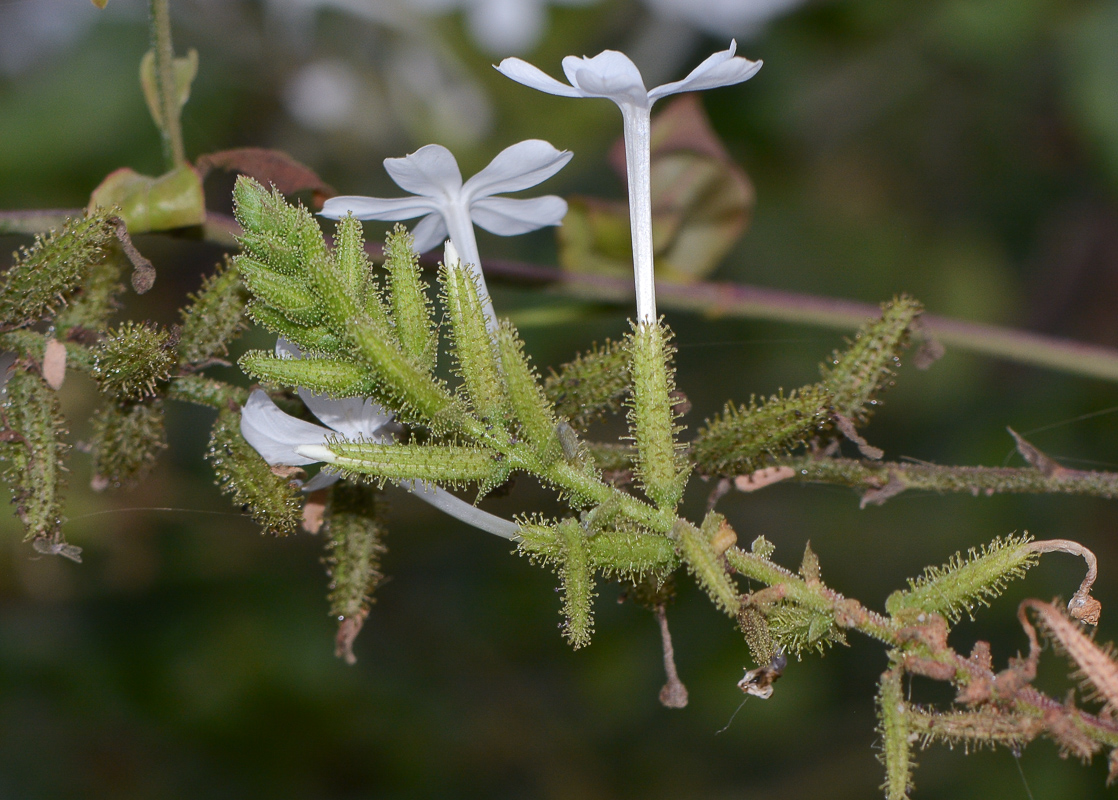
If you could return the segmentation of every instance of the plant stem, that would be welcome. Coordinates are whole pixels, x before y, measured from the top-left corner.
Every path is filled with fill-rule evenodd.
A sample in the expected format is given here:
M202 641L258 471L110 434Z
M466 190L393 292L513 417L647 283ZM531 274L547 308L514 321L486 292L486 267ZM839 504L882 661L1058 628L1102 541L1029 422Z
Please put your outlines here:
M991 495L996 493L1039 494L1077 494L1113 499L1118 498L1118 473L1074 470L1063 468L1049 475L1036 468L1008 468L940 465L919 463L872 462L837 458L818 459L806 457L780 460L777 465L790 467L795 473L789 480L834 484L864 489L870 492L881 492L879 501L870 495L862 504L878 503L907 489Z
M162 120L161 132L164 156L168 171L185 163L185 155L182 135L180 113L175 76L169 5L169 0L150 0L151 44L155 57L155 77L159 97Z

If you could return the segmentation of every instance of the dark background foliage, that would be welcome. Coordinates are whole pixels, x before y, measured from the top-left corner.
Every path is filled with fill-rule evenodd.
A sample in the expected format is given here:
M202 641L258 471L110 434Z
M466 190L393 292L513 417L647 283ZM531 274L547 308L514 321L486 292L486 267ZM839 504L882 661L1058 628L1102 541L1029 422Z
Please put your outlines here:
M220 497L202 460L209 411L172 404L169 450L152 480L130 494L92 494L88 456L74 454L66 536L86 549L84 565L34 555L9 519L0 546L0 798L696 797L829 798L877 797L883 771L874 758L874 681L885 666L882 648L868 640L790 665L771 700L750 700L721 734L742 697L734 685L749 657L738 633L688 584L669 614L690 707L665 711L655 698L663 677L654 619L601 584L595 644L575 654L560 640L554 577L509 554L510 547L390 491L388 574L350 667L334 657L317 538L264 539ZM719 134L755 183L758 201L752 227L714 277L876 302L907 290L937 313L1118 344L1118 6L1108 0L838 0L807 4L740 43L743 54L767 62L755 80L702 98ZM419 37L328 9L303 21L251 3L175 1L177 49L198 48L202 66L183 119L189 154L247 145L285 148L345 193L395 194L379 163L436 139L453 147L468 175L508 144L531 135L573 150L576 158L546 189L620 198L624 189L602 165L621 126L612 105L551 98L505 82L471 43L459 14L431 19ZM135 78L146 43L145 2L115 0L100 14L82 0L6 0L0 7L0 208L75 207L116 166L159 172L160 149ZM1118 528L1113 503L1093 499L904 495L865 511L846 489L779 485L753 495L729 494L721 506L745 541L763 533L793 568L810 538L830 585L875 607L923 567L1012 531L1080 540L1100 555L1101 641L1118 638ZM961 464L1016 464L1007 424L1068 465L1116 468L1115 386L950 352L927 373L906 366L867 433L889 456ZM727 401L806 383L842 337L806 327L671 314L692 429ZM1038 741L1020 755L929 748L915 774L920 798L1103 797L1104 759L1085 769ZM558 323L539 312L566 303L512 288L497 289L494 303L517 320L537 364L560 364L591 342L626 331L626 309L575 307ZM550 29L530 58L554 75L561 55L635 46L652 23L639 3L550 9ZM988 637L999 665L1026 645L1013 613L1020 597L1069 595L1081 577L1081 564L1056 555L952 635L955 648ZM137 242L160 271L155 292L130 300L133 316L173 323L177 306L221 254L203 243L147 236ZM482 237L482 254L554 263L554 243L547 233L511 240ZM670 81L724 42L679 30L661 78ZM87 436L93 386L73 377L63 391L75 442ZM307 74L342 81L343 110L306 105ZM499 513L552 505L549 495L522 482L512 497L488 504ZM448 92L413 59L420 42L467 88ZM1059 697L1068 681L1056 655L1039 681ZM914 699L949 700L942 687L913 683ZM698 514L710 487L694 481L687 511ZM228 183L210 185L212 207L228 210Z

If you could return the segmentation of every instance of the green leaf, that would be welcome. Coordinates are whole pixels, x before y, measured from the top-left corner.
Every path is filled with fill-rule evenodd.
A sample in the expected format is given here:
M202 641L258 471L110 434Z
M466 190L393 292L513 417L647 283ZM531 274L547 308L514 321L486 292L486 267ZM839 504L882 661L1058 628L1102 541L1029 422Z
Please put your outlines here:
M90 199L89 208L119 209L117 213L125 222L130 234L200 225L205 221L205 200L200 178L190 165L185 164L157 177L142 175L129 168L122 168L110 173L94 191Z
M142 58L140 64L140 82L149 111L157 126L161 129L165 127L162 115L162 107L156 74L155 55L154 50L149 50ZM192 83L198 71L198 52L191 48L185 57L175 57L172 63L175 88L174 96L180 110L189 99Z

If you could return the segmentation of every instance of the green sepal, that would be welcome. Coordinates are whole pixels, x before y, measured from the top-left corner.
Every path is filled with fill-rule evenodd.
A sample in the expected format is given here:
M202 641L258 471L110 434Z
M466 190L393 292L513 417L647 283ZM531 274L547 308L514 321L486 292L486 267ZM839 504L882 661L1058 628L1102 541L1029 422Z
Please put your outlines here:
M622 399L629 393L631 386L629 366L630 357L625 344L607 340L603 346L594 345L590 351L580 355L573 361L562 366L559 373L552 372L544 382L544 393L554 405L556 414L568 420L573 427L583 431L593 421L608 412L617 413L621 408Z
M737 408L728 403L721 415L707 421L692 444L691 454L698 469L707 475L736 475L751 472L765 465L769 458L786 454L827 425L831 418L830 394L820 386L807 386L786 396L777 394L759 404L752 398L748 404Z
M540 386L539 379L523 350L523 342L510 322L503 320L498 329L497 334L501 365L503 369L512 411L519 424L521 437L532 445L536 455L544 465L549 464L565 454L557 429L557 422L551 407Z
M108 259L115 237L111 224L107 220L107 212L95 211L78 218L68 219L60 230L38 236L29 248L22 248L15 255L14 262L4 275L4 282L0 292L0 329L7 330L32 325L53 313L87 283L89 274Z
M239 238L246 255L273 271L294 278L305 278L316 268L320 268L330 261L321 229L313 216L304 208L289 205L278 191L269 192L253 179L240 176L234 190L235 215L246 232Z
M845 352L834 352L830 363L820 364L823 388L832 395L834 412L851 420L860 427L869 419L878 403L877 396L891 385L902 354L909 344L912 323L923 311L922 305L911 297L903 295L883 304L881 317L868 322L860 328Z
M877 696L879 727L882 743L880 759L886 768L886 781L883 787L887 800L907 800L912 785L911 778L913 762L911 753L912 743L909 734L908 709L904 697L901 672L897 669L891 669L883 673Z
M214 470L222 492L232 496L233 503L243 507L266 532L283 536L296 533L302 520L302 506L299 495L288 480L273 473L269 466L243 437L240 432L240 412L222 411L215 421L206 457Z
M304 279L285 276L268 268L256 260L249 257L238 257L236 265L246 285L255 297L254 303L262 303L276 310L288 320L298 325L315 326L323 321L323 312L320 301L307 285Z
M978 550L971 548L966 557L957 552L943 567L928 567L918 579L909 579L909 590L895 592L887 598L885 608L890 615L901 614L907 609L940 614L954 622L965 613L971 615L976 605L988 605L990 600L1000 595L1009 581L1023 576L1030 567L1037 563L1039 556L1027 547L1033 539L1027 534L999 538Z
M603 531L586 539L591 564L605 575L639 582L649 578L658 582L663 580L678 567L679 561L674 543L666 537L637 531Z
M10 489L13 503L25 529L25 540L61 541L62 494L65 484L65 461L70 447L63 441L67 432L57 393L48 386L40 376L16 367L8 380L3 395L4 436L0 440L0 458L4 465L4 477Z
M332 487L324 521L327 554L324 561L329 579L329 594L330 614L338 623L335 655L352 664L356 661L352 651L353 642L361 628L368 613L374 591L383 578L380 568L381 557L385 551L383 543L383 529L378 519L378 492L371 486L338 482Z
M163 403L160 398L150 402L128 403L110 403L97 410L92 417L93 431L91 442L94 475L90 485L96 490L132 488L154 467L160 452L167 448Z
M227 354L229 345L247 326L247 293L238 273L228 256L212 275L206 277L197 293L190 296L191 303L182 310L182 323L177 350L181 361L190 364L199 364Z
M384 266L388 274L388 296L396 332L402 350L416 365L429 371L435 370L437 356L437 338L432 319L432 305L426 293L429 287L422 279L417 255L412 248L412 236L403 226L397 225L386 238Z
M563 593L563 612L566 618L563 628L563 635L575 650L590 644L593 627L594 576L590 562L587 538L581 525L572 518L560 522L557 530L561 541L562 553L559 572Z
M172 347L170 334L149 323L139 324L129 321L105 336L94 351L94 362L91 374L104 394L123 400L135 400L156 395L161 389L161 385L169 379L176 364L176 357Z
M647 496L662 509L674 509L681 501L691 467L675 437L679 429L674 423L676 416L671 395L674 390L673 368L671 362L673 348L669 345L670 332L659 323L636 324L628 343L633 388L628 416L631 432L637 448L637 456L634 472Z
M454 445L382 444L333 440L325 445L334 455L331 465L348 473L367 475L382 480L424 480L440 485L454 485L471 482L488 483L500 476L507 475L507 465L493 452L483 448Z
M266 351L248 351L239 359L238 364L245 373L260 381L287 387L301 387L318 394L325 393L335 398L358 397L368 396L371 392L367 375L357 366L345 362L313 358L280 358Z
M837 627L833 616L829 611L786 603L780 603L766 609L771 635L784 651L799 657L806 651L814 651L822 654L827 648L836 644L846 644L846 638L841 628Z
M54 320L54 325L61 330L79 328L89 331L102 331L107 327L109 318L120 308L119 297L125 288L121 280L124 261L120 248L110 243L103 257L92 261L79 291L73 296L68 305L60 310Z
M736 615L740 607L740 596L721 559L712 548L713 531L722 525L725 517L711 512L704 521L702 531L683 519L676 521L671 537L677 542L680 554L689 571L718 608L729 614Z
M504 427L508 409L508 398L504 380L492 337L487 330L485 312L474 275L460 264L443 265L440 274L444 305L449 322L452 352L456 360L456 371L462 379L466 394L473 409L489 425L499 429Z
M325 327L320 325L312 326L299 325L290 321L278 311L270 307L255 302L250 304L247 310L250 318L259 325L297 345L306 354L333 354L344 350L341 339Z

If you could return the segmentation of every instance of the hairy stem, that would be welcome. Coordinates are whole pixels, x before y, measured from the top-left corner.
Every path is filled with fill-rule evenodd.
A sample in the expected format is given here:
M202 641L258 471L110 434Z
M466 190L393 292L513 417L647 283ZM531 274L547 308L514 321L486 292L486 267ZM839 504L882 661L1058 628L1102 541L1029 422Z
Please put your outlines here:
M155 56L155 75L163 124L161 130L164 157L168 170L186 163L181 126L180 109L177 97L169 5L169 0L150 0L151 43Z

